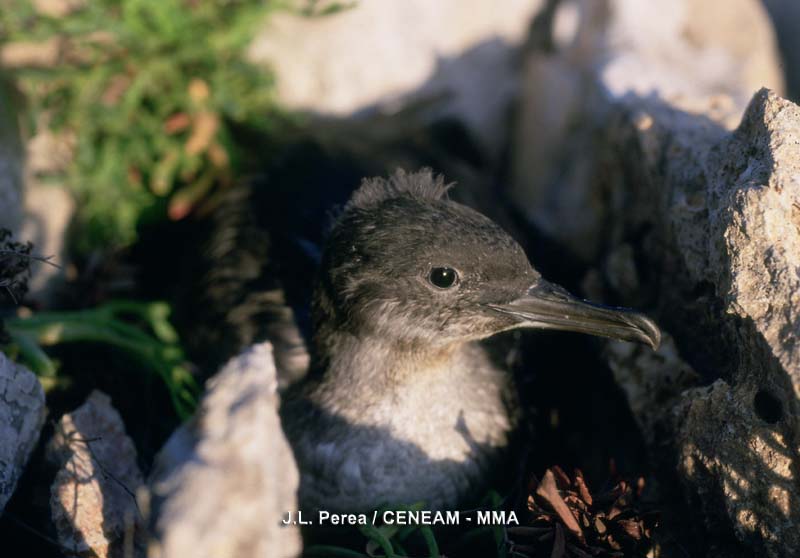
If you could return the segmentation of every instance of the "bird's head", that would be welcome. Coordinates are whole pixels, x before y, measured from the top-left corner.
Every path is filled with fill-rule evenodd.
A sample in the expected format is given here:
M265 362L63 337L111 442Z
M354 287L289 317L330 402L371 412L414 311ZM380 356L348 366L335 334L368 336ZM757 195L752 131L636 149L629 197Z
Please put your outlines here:
M484 338L502 331L518 328L569 330L659 346L660 329L644 315L625 309L608 307L580 300L558 286L548 282L532 267L520 245L490 219L445 197L448 187L441 178L426 170L416 173L397 172L388 179L366 179L347 204L332 231L324 251L320 279L314 301L315 324L319 333L329 328L361 336L369 336L412 347L441 347Z

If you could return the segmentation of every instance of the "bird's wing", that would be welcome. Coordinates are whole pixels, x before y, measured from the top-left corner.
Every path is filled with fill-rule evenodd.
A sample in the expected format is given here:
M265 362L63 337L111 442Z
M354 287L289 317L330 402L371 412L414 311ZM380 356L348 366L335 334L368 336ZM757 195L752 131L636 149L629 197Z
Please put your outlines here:
M308 369L309 355L305 338L297 317L306 311L293 309L288 302L281 272L292 268L292 262L280 261L274 233L262 225L256 217L252 197L253 183L234 186L219 195L212 211L196 221L193 231L184 242L185 253L181 254L180 289L174 294L177 323L191 360L199 366L205 377L216 372L221 365L253 344L268 340L273 344L279 385L282 388L303 377Z

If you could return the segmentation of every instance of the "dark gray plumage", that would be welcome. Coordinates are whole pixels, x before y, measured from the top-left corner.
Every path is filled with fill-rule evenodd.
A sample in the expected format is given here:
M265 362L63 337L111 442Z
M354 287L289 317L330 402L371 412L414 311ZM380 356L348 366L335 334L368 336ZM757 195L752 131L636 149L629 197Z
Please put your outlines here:
M313 370L307 380L287 393L281 415L301 471L300 507L356 512L386 503L409 504L424 500L431 509L452 507L481 482L505 450L520 415L511 375L494 364L478 342L501 331L522 327L566 329L658 345L659 331L646 317L624 310L607 308L579 301L557 286L547 283L530 265L521 247L495 223L477 212L446 199L447 185L428 170L410 175L400 171L388 179L366 179L350 200L334 227L326 244L313 306L315 348Z

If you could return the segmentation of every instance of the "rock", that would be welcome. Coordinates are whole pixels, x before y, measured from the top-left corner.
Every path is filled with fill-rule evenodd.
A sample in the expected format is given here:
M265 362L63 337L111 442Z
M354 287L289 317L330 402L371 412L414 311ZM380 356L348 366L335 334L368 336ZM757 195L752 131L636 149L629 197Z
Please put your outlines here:
M696 387L701 379L691 366L682 359L672 337L665 333L659 350L655 352L646 347L629 343L614 341L608 343L606 353L616 383L624 390L634 416L648 446L652 448L663 442L660 438L665 428L672 429L672 410L679 401L684 391Z
M102 392L94 391L83 405L71 413L64 415L57 425L55 433L47 448L48 459L60 467L51 488L51 512L60 545L81 556L114 557L135 557L144 555L143 523L135 498L136 491L143 485L143 478L136 461L136 451L132 442L125 432L124 425L117 411L112 407L110 398Z
M65 243L67 228L74 212L74 201L63 186L42 183L38 176L63 170L71 160L75 138L66 134L58 135L48 132L37 134L23 148L16 125L17 116L11 100L11 94L0 80L0 228L6 228L12 231L18 240L34 243L33 253L43 257L53 257L53 262L61 265L56 266L34 261L31 266L32 274L29 284L29 296L38 303L43 303L48 306L53 302L53 285L64 277Z
M56 176L65 174L74 157L76 138L72 132L53 133L44 117L37 127L41 130L27 141L26 150L25 195L21 237L33 243L37 254L51 258L56 265L35 264L29 285L29 298L45 308L57 305L58 288L64 283L68 265L67 242L69 235L68 229L75 211L75 200L65 184L52 180ZM53 4L64 3L64 7L76 4L59 0L44 0Z
M792 100L796 102L800 101L800 4L794 0L762 0L773 21L783 62L783 67L787 83L788 92Z
M704 517L709 533L723 533L733 528L736 536L760 556L796 556L798 547L797 527L799 514L797 509L798 485L796 473L796 447L785 426L775 427L776 415L760 417L757 401L759 391L751 386L732 385L721 379L706 388L699 388L685 393L682 401L673 412L676 423L679 472L687 480L691 501ZM775 412L776 406L767 412Z
M283 105L318 115L345 117L379 111L393 112L408 101L422 97L443 99L436 116L454 115L465 122L489 154L498 155L505 143L507 112L517 86L516 49L524 42L529 22L543 4L542 0L506 0L500 10L494 3L481 0L386 0L382 2L359 2L344 10L322 17L305 17L299 14L277 13L271 15L264 30L252 46L251 57L270 66L275 72L278 98Z
M755 2L649 2L615 0L594 11L600 3L577 2L581 9L572 39L554 34L548 50L535 51L528 60L522 124L517 137L514 197L530 217L593 271L584 284L603 291L603 299L648 309L672 337L656 355L612 345L607 353L616 378L625 391L661 478L663 494L683 493L683 508L697 532L693 552L699 555L788 557L800 555L800 324L800 108L765 88L752 95L762 84L781 84L771 33L760 5Z
M529 53L525 60L512 154L511 197L541 230L568 247L586 263L596 259L602 246L599 232L606 224L611 193L600 188L603 169L593 164L591 154L601 147L596 143L611 118L610 109L613 103L648 99L706 115L728 127L734 127L753 92L765 85L779 92L783 87L771 26L761 5L755 0L655 0L647 3L639 0L566 0L556 3L550 23L535 28L537 42L545 46ZM644 111L640 126L649 125Z
M16 115L12 106L10 92L0 80L0 228L6 228L16 233L21 223L22 195L22 165L23 157L16 122Z
M298 556L302 548L298 529L282 527L281 520L287 511L297 509L296 494L299 476L291 450L283 434L278 413L277 381L271 346L266 343L253 346L227 364L209 383L198 414L192 423L177 430L159 454L151 483L150 519L154 537L149 546L149 558L235 558L274 558Z
M46 416L44 391L35 375L24 367L9 360L4 354L0 351L0 511L1 513L11 496L32 452L38 443L40 432Z
M45 184L30 176L26 185L23 220L20 237L33 243L35 253L40 256L51 258L56 265L50 265L35 261L32 266L32 273L29 283L29 298L46 307L52 307L56 302L58 287L64 282L67 268L67 257L66 240L68 236L68 229L74 213L75 205L74 199L64 186L53 184Z
M754 97L738 129L713 146L703 164L704 184L671 184L673 200L653 209L669 220L675 233L660 254L653 254L652 265L677 260L679 278L671 288L660 285L662 313L676 331L682 322L684 346L690 346L704 377L715 380L709 393L691 392L677 410L676 444L680 451L680 467L690 492L699 495L710 530L720 525L732 526L738 538L766 556L788 556L800 554L800 484L797 477L800 410L800 235L800 108L764 89ZM725 511L709 509L721 498ZM674 304L686 304L683 308L669 308ZM687 209L686 199L694 199Z
M683 392L680 401L649 402L642 383L638 395L627 389L640 423L670 424L653 444L669 442L691 506L704 519L709 535L729 532L759 555L775 557L800 554L800 485L797 478L800 377L800 151L800 108L764 89L754 97L739 126L732 134L706 117L694 115L649 100L618 107L618 119L608 129L606 147L617 154L611 167L626 200L613 210L606 240L633 239L634 262L640 277L648 277L636 292L616 293L624 299L649 300L660 320L675 337L679 351L710 387ZM645 129L637 125L644 113L653 122ZM628 369L645 368L652 374L658 365L643 366L639 364Z

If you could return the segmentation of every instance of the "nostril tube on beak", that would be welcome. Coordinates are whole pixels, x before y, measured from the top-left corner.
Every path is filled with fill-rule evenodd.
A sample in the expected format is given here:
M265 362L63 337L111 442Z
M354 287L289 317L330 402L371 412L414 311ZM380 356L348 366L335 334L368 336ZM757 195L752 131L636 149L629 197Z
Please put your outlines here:
M517 327L571 331L627 341L633 341L645 343L655 350L660 346L661 332L653 320L638 312L625 308L605 306L580 299L559 286L542 280L528 290L525 294L509 303L490 305L494 310L514 316L518 320Z

